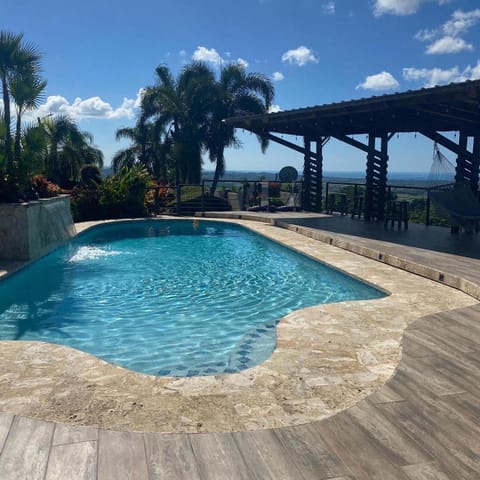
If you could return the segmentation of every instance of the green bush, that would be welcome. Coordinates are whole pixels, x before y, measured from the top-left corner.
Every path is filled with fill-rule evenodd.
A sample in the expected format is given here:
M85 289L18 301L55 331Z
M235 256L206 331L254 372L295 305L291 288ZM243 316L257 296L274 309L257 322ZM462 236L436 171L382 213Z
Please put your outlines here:
M150 179L148 172L142 167L137 166L132 168L124 167L119 173L112 177L107 177L98 188L99 196L99 205L101 218L106 218L142 217L147 215L147 211L145 199L146 189Z
M71 211L74 222L80 222L85 221L96 220L101 219L99 201L99 191L92 189L88 189L83 187L77 186L70 193L71 197L70 198Z
M148 172L140 167L129 168L125 167L116 175L105 179L100 183L96 182L88 188L81 186L74 187L71 192L71 206L72 216L75 222L103 219L143 217L147 215L146 202L146 188L150 178Z
M4 173L0 173L0 202L12 203L17 202L21 200L20 187L18 181L12 176Z
M80 172L81 185L88 188L92 188L96 189L98 185L102 183L102 179L100 169L96 165L92 164L86 164L81 167Z

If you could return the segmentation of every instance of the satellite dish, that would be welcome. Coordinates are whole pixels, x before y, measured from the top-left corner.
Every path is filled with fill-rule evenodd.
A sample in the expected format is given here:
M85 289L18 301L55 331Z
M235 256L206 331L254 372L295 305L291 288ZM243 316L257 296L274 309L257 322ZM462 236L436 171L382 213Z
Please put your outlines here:
M281 169L279 173L279 180L284 183L297 181L298 176L298 172L294 167L290 166L286 166Z

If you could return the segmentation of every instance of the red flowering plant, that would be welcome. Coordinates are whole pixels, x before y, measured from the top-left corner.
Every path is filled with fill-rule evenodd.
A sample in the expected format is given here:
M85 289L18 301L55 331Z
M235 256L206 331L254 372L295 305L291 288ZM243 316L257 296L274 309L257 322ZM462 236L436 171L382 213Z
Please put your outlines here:
M38 198L49 198L58 196L60 192L60 188L54 183L50 181L42 175L37 175L32 178L31 183L32 190L38 195Z

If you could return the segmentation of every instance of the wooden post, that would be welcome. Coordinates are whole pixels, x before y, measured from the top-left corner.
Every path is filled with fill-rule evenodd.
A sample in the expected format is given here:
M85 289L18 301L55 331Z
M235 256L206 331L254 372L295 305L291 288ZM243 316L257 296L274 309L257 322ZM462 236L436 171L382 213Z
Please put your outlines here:
M470 180L469 178L469 174L467 162L465 156L459 153L456 160L455 179L455 183L463 183ZM462 151L466 151L468 143L468 137L465 132L461 131L459 137L459 146Z
M315 212L321 212L322 208L322 200L323 178L323 139L321 139L316 141L317 164L316 181L316 185Z
M304 168L303 173L304 183L303 208L308 211L320 212L322 203L323 162L323 146L326 141L326 138L319 138L315 143L316 152L312 152L311 140L305 136L304 141L305 145L304 150Z
M381 144L380 153L376 149L376 143L377 135L373 132L369 134L368 143L365 201L365 210L364 215L365 221L378 220L384 220L385 210L388 156L388 136L385 132L380 136Z
M303 209L309 211L311 210L311 171L310 167L311 155L311 141L306 137L304 137L305 152L304 157L303 182Z
M373 199L374 181L375 159L375 141L376 139L374 134L370 132L368 140L368 150L367 159L365 197L364 216L365 221L371 221L373 213Z
M472 176L470 181L472 189L475 193L478 191L480 176L480 135L476 135L473 139L473 152L474 160L472 163Z

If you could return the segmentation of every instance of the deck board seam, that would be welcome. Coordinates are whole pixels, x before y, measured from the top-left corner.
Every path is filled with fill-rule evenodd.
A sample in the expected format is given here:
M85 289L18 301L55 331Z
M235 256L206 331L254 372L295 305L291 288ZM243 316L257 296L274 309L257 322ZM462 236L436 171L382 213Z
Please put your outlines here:
M57 428L57 423L55 422L47 422L49 423L53 423L53 429L51 434L49 447L45 465L45 469L43 477L44 480L46 480L47 475L49 467L52 450L54 435L55 437L55 432Z
M7 434L4 441L1 449L0 450L0 459L6 447L12 428L16 415L13 415L11 419Z

